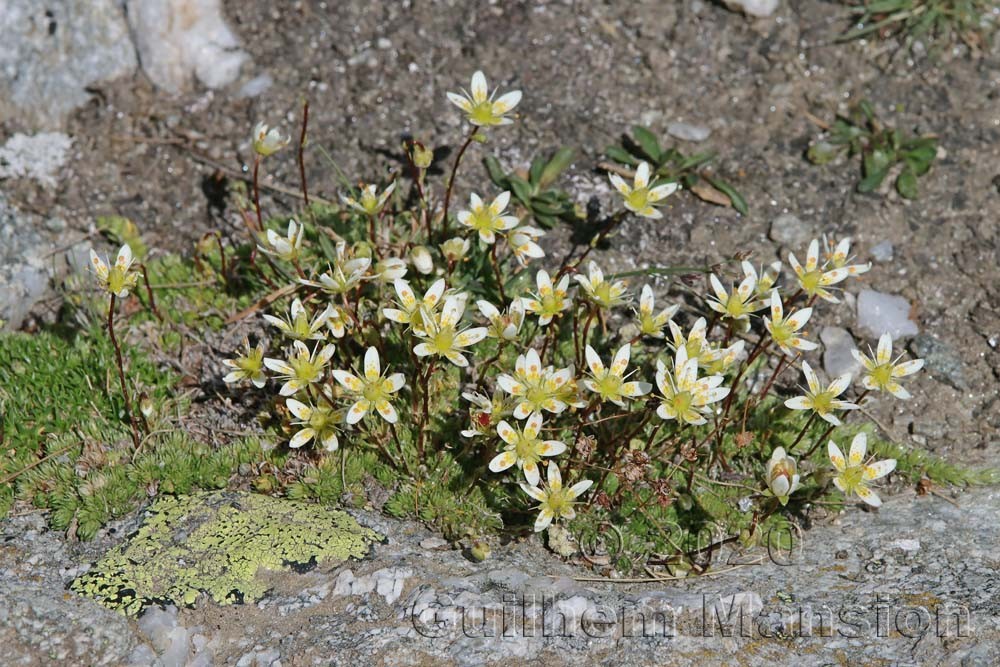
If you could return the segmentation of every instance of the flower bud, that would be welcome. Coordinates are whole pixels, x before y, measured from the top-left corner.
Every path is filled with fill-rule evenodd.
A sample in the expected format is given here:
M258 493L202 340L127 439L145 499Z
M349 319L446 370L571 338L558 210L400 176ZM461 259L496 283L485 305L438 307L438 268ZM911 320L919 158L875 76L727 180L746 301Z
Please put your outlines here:
M290 141L290 137L282 137L276 128L270 128L264 123L259 123L253 128L252 141L253 150L260 156L265 157L272 155L286 146Z
M783 447L778 447L774 451L767 465L767 482L769 490L783 505L787 504L790 494L800 487L800 477L797 473L797 468L795 460L787 456Z
M433 151L424 147L423 145L414 143L411 154L414 165L420 169L426 169L430 167L433 161Z
M456 237L446 241L439 246L446 259L450 262L457 262L463 259L469 250L471 245L470 240Z
M415 246L411 249L410 256L411 260L419 273L424 274L430 274L434 269L432 257L428 249L424 246Z

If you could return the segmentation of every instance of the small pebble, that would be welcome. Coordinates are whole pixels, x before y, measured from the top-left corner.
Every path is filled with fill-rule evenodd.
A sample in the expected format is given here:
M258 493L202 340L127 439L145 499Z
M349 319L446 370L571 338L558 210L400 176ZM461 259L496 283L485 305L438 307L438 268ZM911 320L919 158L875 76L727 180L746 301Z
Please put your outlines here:
M888 262L892 260L894 256L894 248L892 243L888 240L884 240L872 247L869 252L870 257L875 261L880 262Z
M667 132L672 136L685 141L694 142L701 142L705 140L710 136L711 132L710 128L703 126L679 122L672 122L667 127Z
M857 319L858 325L864 335L877 340L883 333L889 333L894 340L915 336L919 331L917 324L910 319L910 303L903 297L868 289L864 289L859 293L857 301Z

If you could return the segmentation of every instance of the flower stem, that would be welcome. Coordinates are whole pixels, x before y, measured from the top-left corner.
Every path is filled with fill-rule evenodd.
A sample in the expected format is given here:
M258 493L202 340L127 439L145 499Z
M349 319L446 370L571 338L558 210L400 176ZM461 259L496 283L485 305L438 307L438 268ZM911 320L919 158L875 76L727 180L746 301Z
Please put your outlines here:
M117 297L113 293L110 299L107 323L107 327L112 344L115 351L119 378L127 415L129 420L134 447L137 452L140 447L140 440L137 426L132 408L130 396L125 376L123 361L120 345L115 334L114 325L114 316Z
M449 226L448 214L456 176L460 163L464 154L478 132L478 126L472 126L471 130L456 156L447 186L443 208L442 227L442 237L447 238Z
M303 109L302 124L298 149L297 159L300 173L301 184L305 206L308 208L310 204L309 199L307 181L304 163L304 149L305 145L309 114L309 102L307 98L303 104Z
M252 174L253 190L253 197L258 226L258 231L263 231L264 227L263 222L259 196L259 167L262 159L259 154L255 156Z
M500 264L497 257L497 243L493 243L491 247L491 262L497 283L499 294L504 308L508 302L505 292L500 268Z

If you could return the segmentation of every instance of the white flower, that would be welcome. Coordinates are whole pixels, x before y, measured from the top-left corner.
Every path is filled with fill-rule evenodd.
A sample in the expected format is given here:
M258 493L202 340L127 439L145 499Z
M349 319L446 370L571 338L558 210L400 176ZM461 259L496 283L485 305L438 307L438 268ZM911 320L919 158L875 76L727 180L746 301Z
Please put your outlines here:
M745 276L743 280L733 292L729 294L715 274L710 274L710 282L715 295L715 299L709 298L706 303L710 308L724 316L736 320L748 320L750 314L764 307L762 302L754 300L757 277L756 271L750 263L743 261L742 266Z
M828 454L831 462L838 474L833 479L835 486L846 495L855 494L863 501L873 507L880 507L882 502L878 495L868 487L868 483L888 475L896 468L896 459L888 459L878 462L868 463L864 461L867 451L867 436L864 432L856 434L852 442L848 458L846 462L842 452L832 440L828 442Z
M333 295L343 295L356 287L364 280L371 265L371 257L350 257L345 242L339 242L336 247L337 257L328 270L319 276L318 282L300 279L300 283L319 288Z
M285 382L279 391L281 396L291 396L312 384L322 382L326 366L335 351L334 345L330 344L320 348L318 344L312 354L303 342L296 340L293 343L293 350L286 360L267 358L263 360L265 366L269 369L276 372Z
M320 442L327 451L334 451L338 449L338 427L343 421L343 411L334 409L328 404L309 405L289 397L286 401L286 406L295 418L291 424L301 427L290 440L289 447L298 448L315 439Z
M662 396L660 405L657 410L657 415L664 420L676 420L692 425L701 425L706 423L705 415L711 414L711 405L728 396L729 388L719 386L725 379L720 375L711 375L698 379L698 357L688 357L687 346L681 346L676 349L672 374L662 361L657 360L656 384Z
M505 117L521 100L521 91L511 91L494 100L496 89L490 94L485 76L482 71L476 71L472 76L470 92L464 90L459 94L448 92L447 96L450 101L461 109L467 114L468 120L472 125L485 127L511 124L511 120Z
M405 384L405 376L401 373L396 373L386 377L382 376L379 354L375 347L369 347L364 358L364 376L360 378L344 370L334 370L333 374L335 379L357 399L347 412L346 422L353 425L359 422L372 407L390 424L395 424L398 420L398 414L390 402L392 395L401 389Z
M134 266L134 259L132 251L128 244L123 244L120 249L113 265L109 268L108 264L98 256L94 250L90 249L90 264L102 289L120 299L125 299L137 283L138 275Z
M497 433L506 444L505 450L493 458L489 464L489 469L494 472L501 472L516 464L522 470L529 485L537 488L540 480L538 465L542 457L551 457L565 452L568 446L557 440L542 440L538 437L541 430L543 420L540 412L531 413L522 430L512 426L505 421L500 421L497 427Z
M853 258L850 254L851 237L845 237L839 243L834 244L832 239L828 239L824 234L823 239L824 251L824 260L830 265L835 268L846 268L849 274L853 276L865 273L871 269L871 263L851 265L847 265Z
M394 180L380 195L377 191L376 185L372 184L363 185L359 188L361 193L358 199L348 196L342 195L341 199L345 204L366 215L373 216L380 212L391 195L395 188L396 184Z
M258 244L258 248L264 253L275 256L284 261L296 261L300 254L303 237L304 228L300 227L293 218L288 224L286 236L283 237L273 230L265 230L265 244Z
M577 274L573 277L580 285L588 298L599 307L608 309L625 303L627 300L624 296L627 290L627 282L619 280L612 282L606 280L602 271L595 262L589 262L588 275Z
M407 272L407 266L405 260L395 257L388 257L377 262L373 270L374 275L377 280L382 283L390 283L400 278L404 277Z
M630 344L626 343L618 349L609 368L605 367L595 350L588 344L585 349L586 360L591 373L592 377L584 380L584 385L591 391L599 395L602 401L609 401L625 408L625 399L639 397L649 392L653 386L649 383L640 381L625 382L627 368L630 357Z
M794 355L793 350L808 351L816 349L819 345L796 335L810 319L812 312L812 308L802 308L785 319L783 312L782 300L777 290L771 292L770 309L771 317L764 316L765 327L780 350L785 354Z
M850 410L859 408L857 404L837 399L848 387L851 382L851 373L839 376L824 389L820 384L816 374L807 362L803 360L802 365L803 374L807 380L808 388L804 395L785 400L785 407L796 410L812 410L823 419L833 425L840 425L841 421L833 414L833 410Z
M787 456L784 448L779 447L774 450L770 459L767 464L767 479L768 489L779 501L782 505L786 505L790 495L800 487L800 475L798 474L795 460Z
M446 297L440 314L436 316L423 312L423 328L419 331L414 328L414 333L422 338L422 342L412 349L417 356L442 356L458 367L468 367L468 361L462 354L465 348L482 340L487 334L487 329L483 327L470 328L459 332L458 328L466 306L466 294L457 294Z
M282 137L276 128L270 128L265 123L261 122L254 127L252 134L252 145L255 152L264 157L269 156L288 145L290 141L290 137Z
M654 315L654 307L655 303L653 289L648 285L644 285L641 291L639 309L637 313L640 332L644 335L660 339L664 338L663 330L668 324L679 309L679 304L671 305Z
M799 263L794 254L789 254L788 260L797 277L799 286L810 298L815 296L832 303L839 303L839 299L825 288L843 281L851 274L847 267L833 268L827 271L819 265L819 242L814 238L808 247L806 261L804 266Z
M472 438L492 432L492 428L502 416L509 413L508 401L501 392L495 390L492 399L475 392L463 392L462 397L471 402L475 407L470 409L470 428L460 432L463 437Z
M443 278L434 282L428 289L422 299L418 301L408 281L401 279L395 280L393 284L398 298L397 302L398 308L383 308L382 313L388 319L394 322L408 325L415 333L424 329L423 313L435 314L446 288L445 280Z
M470 195L470 209L458 212L457 217L459 223L477 232L482 243L490 245L496 241L496 233L510 230L518 225L518 217L510 215L505 215L510 196L510 191L503 191L487 206L475 192Z
M334 315L334 310L329 306L310 320L308 312L300 299L296 298L292 301L288 320L267 314L262 315L266 321L276 327L289 338L297 340L322 340L326 337L322 330L328 323L330 318Z
M222 362L225 366L235 369L224 376L223 381L228 384L249 380L256 388L262 388L266 383L267 377L263 370L263 359L264 351L263 346L259 344L251 349L248 338L244 338L243 345L243 354L233 359L226 359Z
M524 419L534 412L546 411L556 414L563 412L571 402L576 405L576 400L570 398L570 394L575 393L574 370L572 366L556 371L553 366L543 368L537 351L529 349L526 353L517 357L513 374L502 373L497 376L497 385L504 391L514 397L517 404L513 412L514 419Z
M490 323L486 330L489 337L510 341L516 340L520 332L525 316L524 307L520 300L514 299L505 313L502 313L493 305L487 301L479 300L476 305L481 313Z
M864 368L866 372L861 383L867 389L877 391L887 391L897 398L905 400L910 398L911 394L899 384L898 379L918 372L924 365L924 359L916 359L901 363L898 362L902 355L892 360L892 339L890 333L885 333L880 337L876 352L870 357L861 353L855 349L851 350L853 356Z
M442 253L445 257L447 261L452 263L460 261L465 258L471 247L471 243L469 239L458 237L454 237L444 242L439 246Z
M547 489L521 483L520 487L524 492L539 502L539 514L534 525L534 531L539 532L545 530L554 519L563 518L571 521L576 515L574 507L576 499L588 490L593 484L592 480L583 480L568 488L563 488L561 475L555 463L549 463L547 467Z
M539 270L536 277L537 292L526 298L521 298L525 309L539 317L539 325L544 326L550 323L552 319L560 314L570 306L570 301L567 297L569 282L569 275L564 275L557 285L553 286L548 273L544 270Z
M544 250L537 244L537 240L546 233L543 230L529 226L520 226L509 232L507 236L507 241L509 246L515 257L522 266L526 265L528 260L541 258L545 256Z
M676 183L670 183L650 189L649 184L651 173L650 164L641 161L636 170L633 185L629 186L621 177L613 173L609 174L609 178L612 184L624 198L624 204L627 209L642 217L657 219L661 218L662 214L654 208L658 203L676 191L680 186Z

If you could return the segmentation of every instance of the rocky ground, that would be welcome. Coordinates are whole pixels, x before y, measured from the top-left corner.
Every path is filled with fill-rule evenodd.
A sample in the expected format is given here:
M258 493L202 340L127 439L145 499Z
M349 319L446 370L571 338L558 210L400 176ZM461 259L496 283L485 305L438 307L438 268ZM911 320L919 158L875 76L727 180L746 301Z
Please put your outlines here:
M928 359L928 372L911 383L913 401L871 406L890 436L969 465L994 465L1000 452L1000 223L1000 44L972 54L963 44L934 56L893 52L887 43L831 44L844 25L840 2L782 0L771 16L755 19L702 0L667 3L473 2L161 2L121 4L64 0L43 13L29 0L13 0L0 10L7 43L0 51L0 314L10 329L51 318L56 304L48 280L70 271L94 236L94 218L112 214L133 218L156 251L185 251L208 230L238 238L244 228L223 195L226 183L246 175L249 128L260 119L296 132L303 96L311 100L310 145L324 147L349 177L371 180L395 167L400 137L411 134L433 146L456 145L461 120L443 97L481 67L493 81L525 91L518 122L475 151L495 153L506 166L523 168L536 152L573 144L580 154L563 185L581 202L610 207L611 190L594 166L606 146L636 122L681 136L674 143L686 152L718 150L716 169L747 196L749 217L684 195L675 197L664 221L632 220L624 226L601 261L615 269L708 262L749 249L758 263L784 257L820 233L854 236L857 255L876 259L873 270L818 321L833 367L848 346L874 343L857 314L859 289L866 288L905 299L898 322L912 351ZM391 539L373 559L347 570L295 578L261 608L183 610L139 628L63 591L62 586L116 536L82 547L38 529L38 516L4 522L4 599L16 602L0 612L0 635L26 665L64 654L68 664L150 663L154 654L242 664L479 662L497 656L587 662L732 660L790 662L819 654L824 662L996 662L995 492L959 495L957 508L937 498L895 497L878 515L853 513L806 533L801 565L749 567L697 582L601 586L543 575L578 575L530 545L500 550L483 565L472 565L456 552L429 550L418 528L370 517ZM413 607L503 605L503 593L556 594L558 609L579 614L595 605L658 601L684 607L673 638L483 638L447 628L441 637L423 637L411 621ZM737 597L771 628L782 604L871 608L885 592L890 610L963 604L973 615L969 637L865 633L857 637L764 637L704 639L697 630L702 595ZM940 136L940 155L914 202L888 189L869 195L855 193L859 165L842 161L815 168L802 155L824 122L864 97L896 127ZM268 162L266 207L275 212L295 211L299 175L290 150ZM309 150L308 177L315 195L336 198L335 169L318 150ZM547 248L556 254L571 241L565 229L549 235ZM191 21L164 22L157 8L172 5ZM473 169L463 185L483 184L483 172Z

